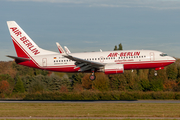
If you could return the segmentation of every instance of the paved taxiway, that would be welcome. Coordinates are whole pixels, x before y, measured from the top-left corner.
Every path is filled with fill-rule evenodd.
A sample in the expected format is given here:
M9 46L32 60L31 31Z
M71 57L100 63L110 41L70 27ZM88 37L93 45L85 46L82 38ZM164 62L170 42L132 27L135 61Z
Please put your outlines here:
M124 101L29 101L17 100L19 101L15 100L0 100L0 103L180 103L180 100L140 100Z

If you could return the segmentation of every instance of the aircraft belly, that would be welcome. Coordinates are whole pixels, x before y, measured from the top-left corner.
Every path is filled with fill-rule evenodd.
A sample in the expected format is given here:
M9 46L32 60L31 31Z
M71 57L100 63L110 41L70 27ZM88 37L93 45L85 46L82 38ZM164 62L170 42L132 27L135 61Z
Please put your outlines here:
M46 70L60 72L78 72L79 68L75 69L74 70L75 65L67 66L69 65L65 66L50 66L46 68Z
M160 67L166 66L173 63L175 61L168 61L168 63L165 59L164 61L148 61L136 62L132 63L134 62L130 63L124 63L124 68L125 70L134 69L148 69Z

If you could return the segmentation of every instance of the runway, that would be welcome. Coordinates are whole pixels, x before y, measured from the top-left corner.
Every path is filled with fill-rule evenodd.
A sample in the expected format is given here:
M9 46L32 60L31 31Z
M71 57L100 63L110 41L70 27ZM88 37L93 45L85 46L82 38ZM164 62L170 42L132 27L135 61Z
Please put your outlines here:
M87 101L89 100L85 101L32 101L16 100L1 100L0 103L180 103L180 100L139 100L125 101L126 100L122 101Z

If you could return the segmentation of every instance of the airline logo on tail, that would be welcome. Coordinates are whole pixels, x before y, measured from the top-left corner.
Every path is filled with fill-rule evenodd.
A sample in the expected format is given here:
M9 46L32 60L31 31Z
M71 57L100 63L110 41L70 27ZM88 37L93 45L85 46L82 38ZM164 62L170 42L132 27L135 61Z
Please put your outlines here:
M24 36L23 36L21 31L16 28L18 27L13 27L9 29L12 30L13 33L18 37L19 36L21 41L22 41L25 46L26 44L27 49L28 47L30 51L35 55L39 54L41 52L39 51L38 50L38 49L34 47L34 45ZM11 37L14 39L12 35Z

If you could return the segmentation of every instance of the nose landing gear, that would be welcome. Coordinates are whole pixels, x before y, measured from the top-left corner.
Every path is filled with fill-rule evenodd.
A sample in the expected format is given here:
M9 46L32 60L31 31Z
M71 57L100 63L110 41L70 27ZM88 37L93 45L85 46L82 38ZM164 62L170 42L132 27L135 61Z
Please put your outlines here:
M92 81L96 79L96 77L94 73L94 70L92 70L92 76L91 74L89 78L91 79L89 80L93 80Z
M155 69L154 74L156 77L157 75L157 71Z

